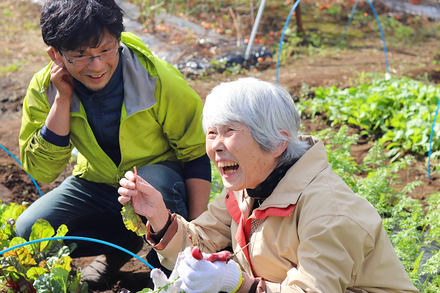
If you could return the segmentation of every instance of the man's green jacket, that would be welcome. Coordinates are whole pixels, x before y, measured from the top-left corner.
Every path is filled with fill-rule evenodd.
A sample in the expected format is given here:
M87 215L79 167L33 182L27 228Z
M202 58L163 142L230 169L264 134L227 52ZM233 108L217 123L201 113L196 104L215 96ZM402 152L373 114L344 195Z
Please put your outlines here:
M120 36L123 49L120 55L123 68L124 98L121 115L119 139L120 141L121 161L118 167L100 147L88 123L85 111L77 95L73 93L70 111L70 144L66 147L59 147L44 140L40 134L56 95L57 90L50 81L50 64L33 76L23 103L23 114L19 140L21 158L24 170L37 180L48 183L54 181L63 170L71 157L71 152L74 146L79 152L78 159L72 174L91 181L117 186L120 178L134 166L138 167L163 161L174 161L187 162L203 156L205 152L205 137L201 125L202 101L196 92L189 87L178 70L153 55L143 42L133 34L125 32Z

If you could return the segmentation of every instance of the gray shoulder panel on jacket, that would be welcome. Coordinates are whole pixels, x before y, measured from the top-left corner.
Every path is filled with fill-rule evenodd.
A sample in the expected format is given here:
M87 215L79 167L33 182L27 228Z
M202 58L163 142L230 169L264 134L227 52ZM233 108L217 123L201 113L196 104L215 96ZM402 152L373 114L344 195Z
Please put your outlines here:
M139 111L150 108L156 103L155 90L157 78L151 77L148 72L141 63L135 53L122 44L124 48L121 53L123 70L124 90L124 101L128 116Z
M51 108L53 106L55 98L57 93L57 89L51 81L49 85L49 86L46 90L46 98ZM70 109L70 112L74 112L79 113L80 111L80 101L78 97L74 91L72 98Z

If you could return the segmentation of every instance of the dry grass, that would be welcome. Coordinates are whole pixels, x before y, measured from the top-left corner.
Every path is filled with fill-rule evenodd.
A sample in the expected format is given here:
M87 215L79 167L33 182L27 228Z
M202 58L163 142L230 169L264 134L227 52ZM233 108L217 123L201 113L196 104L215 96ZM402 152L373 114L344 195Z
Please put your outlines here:
M28 70L36 70L33 64L38 63L40 68L42 62L47 62L45 51L46 47L41 37L41 33L39 27L39 20L40 6L27 1L7 0L1 0L0 5L0 77L9 74L7 73Z

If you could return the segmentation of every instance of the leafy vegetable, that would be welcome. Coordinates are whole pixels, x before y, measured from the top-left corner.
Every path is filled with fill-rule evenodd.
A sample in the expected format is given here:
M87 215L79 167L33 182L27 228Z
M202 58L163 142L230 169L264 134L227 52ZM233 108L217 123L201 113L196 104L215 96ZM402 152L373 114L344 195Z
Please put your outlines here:
M404 77L398 78L388 76L382 79L375 79L370 83L362 84L356 87L339 90L335 86L327 88L318 87L315 91L315 97L311 99L301 98L297 106L305 115L312 118L319 114L323 115L331 121L333 125L347 123L359 127L361 131L360 135L380 136L379 142L387 145L388 155L397 157L408 151L412 151L421 154L425 154L429 148L429 139L436 107L440 97L440 88ZM438 115L434 130L433 149L440 149L440 117ZM440 154L433 154L433 156L440 156Z
M75 276L71 271L71 260L70 253L75 249L76 245L72 244L68 246L64 245L62 240L52 240L26 245L9 251L0 257L0 283L7 287L14 292L23 292L23 290L30 292L87 292L88 288L87 284L80 283L80 268ZM20 244L27 243L25 239L18 237L14 237L14 224L16 219L24 210L26 206L19 206L15 204L11 204L8 208L3 205L0 209L3 229L0 233L3 239L3 248L12 247ZM46 220L40 219L33 225L30 240L35 240L54 236L55 232L53 228ZM66 226L63 225L59 227L55 236L65 236L68 230Z
M142 236L146 234L148 230L145 224L144 224L139 216L134 210L131 199L127 204L124 205L121 212L123 219L123 221L127 229L132 231L136 233L138 236ZM135 165L133 168L134 169L134 173L135 183L136 185L137 177L137 169Z
M128 203L124 205L121 212L123 219L124 225L125 223L126 228L134 232L139 236L141 236L145 235L148 231L146 226L142 221L139 215L135 213L131 200Z

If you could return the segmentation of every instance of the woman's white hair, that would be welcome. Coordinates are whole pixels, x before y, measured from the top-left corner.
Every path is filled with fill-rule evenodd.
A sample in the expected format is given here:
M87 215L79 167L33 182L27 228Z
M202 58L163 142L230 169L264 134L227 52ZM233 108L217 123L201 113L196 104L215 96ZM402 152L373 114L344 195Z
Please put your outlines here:
M301 119L293 100L289 93L279 85L249 77L250 78L241 78L235 81L231 82L222 83L214 88L208 95L206 99L203 111L203 128L206 135L208 127L213 127L221 125L228 125L235 122L243 123L248 126L254 139L264 151L269 152L273 151L280 145L288 140L287 148L279 158L279 165L290 162L301 157L308 150L308 143L299 140L298 135ZM286 130L291 136L283 135L279 130Z

